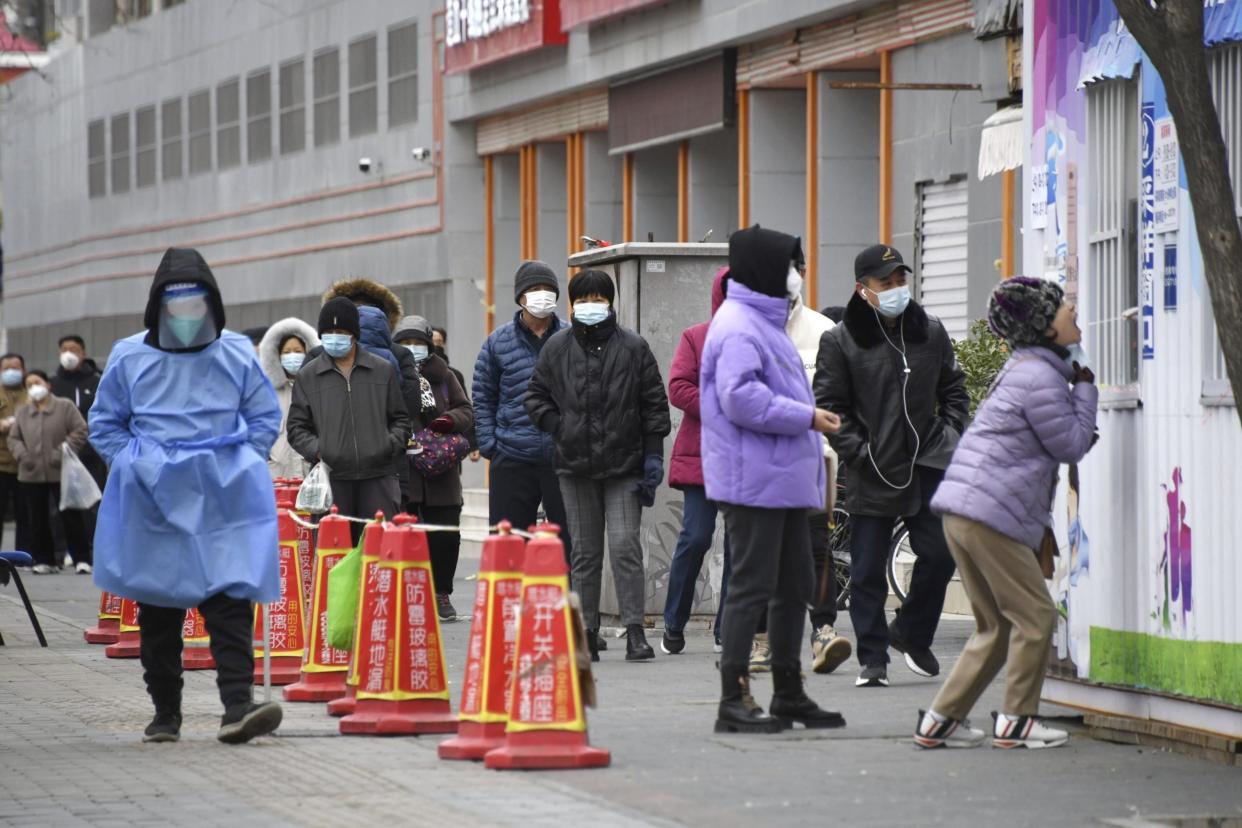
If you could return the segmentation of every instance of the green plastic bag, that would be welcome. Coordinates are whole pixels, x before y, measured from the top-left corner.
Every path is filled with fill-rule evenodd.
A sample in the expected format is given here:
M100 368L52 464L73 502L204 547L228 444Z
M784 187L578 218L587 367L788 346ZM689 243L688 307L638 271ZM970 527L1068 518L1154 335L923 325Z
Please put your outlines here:
M327 636L331 647L343 650L351 650L353 645L362 571L362 542L360 538L359 544L341 559L328 573L328 605Z

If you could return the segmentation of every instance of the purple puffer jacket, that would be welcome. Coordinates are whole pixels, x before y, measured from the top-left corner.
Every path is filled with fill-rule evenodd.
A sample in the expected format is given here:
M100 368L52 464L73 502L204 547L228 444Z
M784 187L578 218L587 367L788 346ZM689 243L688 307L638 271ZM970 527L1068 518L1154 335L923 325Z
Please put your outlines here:
M1082 382L1069 386L1074 370L1052 351L1043 347L1030 347L1017 350L1005 366L994 388L978 409L975 419L963 435L931 504L932 510L974 520L1033 549L1038 549L1046 527L1050 526L1052 501L1059 464L1080 462L1092 445L1096 426L1098 390L1092 383Z
M763 295L731 279L727 298L710 324L701 361L700 406L702 425L702 461L707 497L713 501L763 508L823 508L826 494L826 474L819 435L811 429L816 404L799 354L785 330L788 299Z

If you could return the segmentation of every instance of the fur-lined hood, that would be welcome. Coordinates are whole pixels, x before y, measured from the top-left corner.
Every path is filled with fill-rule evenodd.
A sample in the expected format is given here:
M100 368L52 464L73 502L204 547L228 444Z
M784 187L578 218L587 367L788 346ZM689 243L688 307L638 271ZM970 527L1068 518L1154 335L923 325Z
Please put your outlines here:
M368 278L355 277L337 281L322 295L323 304L335 297L342 296L356 303L363 302L381 309L387 318L390 330L396 327L402 317L402 304L396 294L386 287Z
M276 389L280 390L290 383L290 379L282 367L279 352L281 342L288 336L293 335L302 339L308 352L320 345L320 340L313 327L300 319L292 317L278 321L271 325L260 342L258 357L263 371Z

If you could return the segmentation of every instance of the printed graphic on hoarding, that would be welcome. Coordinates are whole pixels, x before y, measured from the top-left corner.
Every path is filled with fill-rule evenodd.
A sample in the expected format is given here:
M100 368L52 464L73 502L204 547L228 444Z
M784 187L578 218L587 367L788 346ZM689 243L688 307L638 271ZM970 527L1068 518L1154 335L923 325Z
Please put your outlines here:
M1172 116L1156 118L1154 125L1154 224L1156 233L1174 232L1178 229L1179 181L1179 154L1177 138Z
M1171 485L1161 485L1167 508L1167 523L1163 538L1163 554L1158 568L1163 587L1163 597L1157 597L1158 605L1152 614L1152 618L1159 618L1162 628L1167 632L1172 630L1176 623L1184 633L1186 629L1189 614L1193 611L1192 572L1192 531L1187 519L1187 503L1183 500L1181 491L1182 477L1181 467L1177 467L1172 472Z

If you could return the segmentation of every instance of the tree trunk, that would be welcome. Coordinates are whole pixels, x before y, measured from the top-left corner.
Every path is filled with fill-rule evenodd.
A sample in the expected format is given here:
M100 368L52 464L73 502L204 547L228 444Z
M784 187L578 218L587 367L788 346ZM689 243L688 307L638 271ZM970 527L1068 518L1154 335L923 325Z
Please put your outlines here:
M1242 235L1236 210L1219 117L1213 102L1203 37L1203 0L1160 0L1155 8L1146 0L1113 0L1122 18L1163 80L1183 162L1217 329L1235 402L1235 411L1242 400Z

